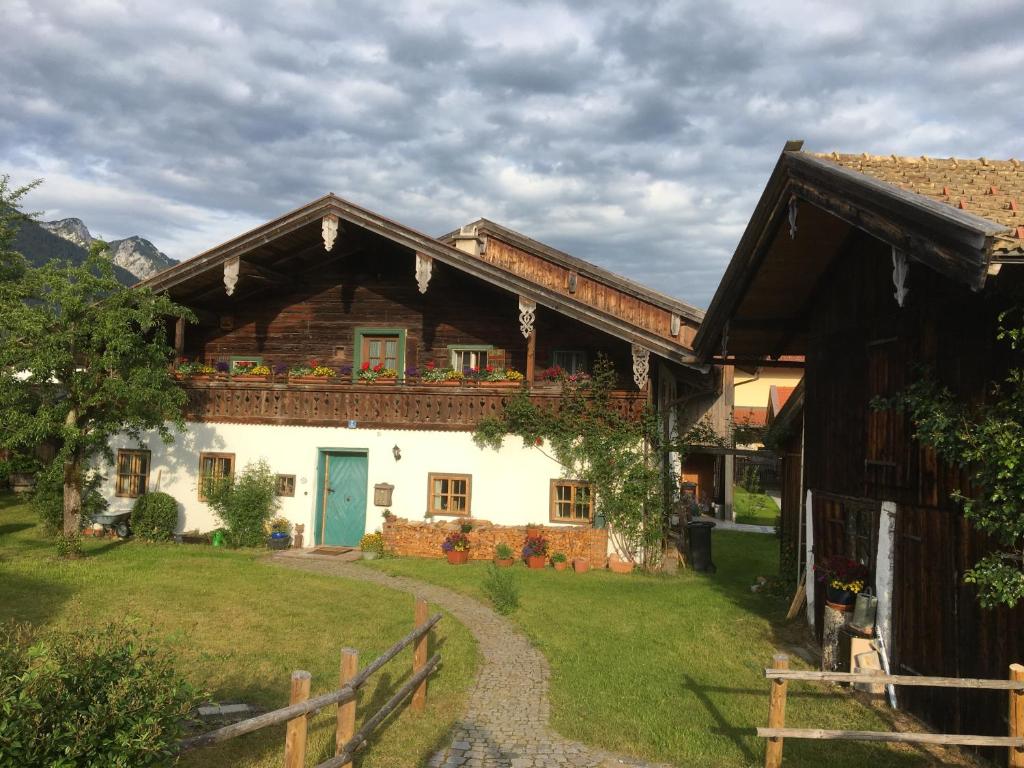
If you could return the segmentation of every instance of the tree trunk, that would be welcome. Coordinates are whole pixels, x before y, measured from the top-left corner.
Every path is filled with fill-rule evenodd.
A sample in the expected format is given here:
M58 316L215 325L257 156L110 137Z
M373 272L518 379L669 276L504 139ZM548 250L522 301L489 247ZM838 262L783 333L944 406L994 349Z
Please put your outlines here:
M63 493L63 531L65 536L77 535L80 531L81 509L80 462L77 455L64 462Z

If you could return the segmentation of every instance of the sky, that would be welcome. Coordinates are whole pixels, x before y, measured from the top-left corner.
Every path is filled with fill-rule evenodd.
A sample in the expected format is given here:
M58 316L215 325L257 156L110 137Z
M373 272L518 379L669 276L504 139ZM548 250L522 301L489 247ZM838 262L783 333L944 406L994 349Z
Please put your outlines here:
M0 170L17 183L45 179L26 204L46 219L77 217L106 239L142 234L174 259L188 258L329 191L434 236L483 216L696 305L706 307L786 140L803 138L806 150L994 158L1024 157L1020 82L1024 64L1024 3L985 1L748 2L536 2L229 0L224 2L81 0L0 0Z

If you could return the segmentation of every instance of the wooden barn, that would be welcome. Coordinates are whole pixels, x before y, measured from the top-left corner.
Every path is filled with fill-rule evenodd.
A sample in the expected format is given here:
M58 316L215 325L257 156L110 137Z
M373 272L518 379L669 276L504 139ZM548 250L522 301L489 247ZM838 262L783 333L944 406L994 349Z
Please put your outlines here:
M961 479L913 440L911 427L902 413L871 406L873 399L899 393L924 365L967 402L984 397L1009 364L1006 347L995 339L999 312L1010 305L1024 275L1017 266L1024 258L1024 170L1019 162L807 154L793 141L783 150L694 342L699 359L743 365L791 354L806 357L804 381L773 421L784 461L784 543L817 563L838 552L868 564L879 598L879 629L888 641L896 672L937 676L1006 678L1008 664L1024 660L1024 610L982 610L962 577L986 545L949 496ZM903 687L900 703L946 732L1006 734L1005 694ZM809 617L820 628L823 596L809 576Z

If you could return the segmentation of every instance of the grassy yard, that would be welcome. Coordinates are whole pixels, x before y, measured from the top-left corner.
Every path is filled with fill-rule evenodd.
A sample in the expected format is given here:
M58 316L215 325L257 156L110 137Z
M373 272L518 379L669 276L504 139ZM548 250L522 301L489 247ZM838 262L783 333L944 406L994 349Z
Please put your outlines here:
M58 561L27 508L8 495L0 495L0 621L12 619L57 627L99 625L124 619L152 628L157 637L170 645L187 676L222 701L245 701L270 709L287 704L290 671L304 668L313 674L313 695L337 685L339 649L346 645L359 649L364 665L411 629L413 601L404 594L369 585L273 567L260 561L262 553L224 550L198 546L86 541L87 558L74 562ZM478 661L476 646L467 629L448 617L440 623L437 634L444 663L431 684L428 709L422 716L406 711L382 730L362 762L363 766L409 766L425 760L445 739L453 720L461 714L464 697ZM196 768L230 765L251 768L280 766L284 730L281 726L187 755L178 765ZM412 656L408 651L378 673L359 701L363 717L381 704L408 674ZM311 722L309 765L333 755L333 711L327 711Z
M780 511L778 506L773 499L764 493L752 494L738 484L734 488L734 501L735 521L739 523L768 526L775 526Z
M564 735L592 744L682 766L744 768L763 764L763 742L753 735L755 726L767 724L768 684L761 671L795 627L782 628L786 601L751 593L749 586L757 575L776 572L777 540L770 536L719 531L714 533L714 558L719 572L711 578L690 573L677 577L621 576L602 571L582 575L516 568L522 604L513 617L550 660L553 725ZM786 767L864 768L903 767L939 764L941 760L913 748L855 743L789 740L784 748ZM786 724L807 727L880 730L891 728L889 716L835 690L791 683ZM485 566L476 562L455 568L440 560L390 559L364 565L437 583L478 597Z

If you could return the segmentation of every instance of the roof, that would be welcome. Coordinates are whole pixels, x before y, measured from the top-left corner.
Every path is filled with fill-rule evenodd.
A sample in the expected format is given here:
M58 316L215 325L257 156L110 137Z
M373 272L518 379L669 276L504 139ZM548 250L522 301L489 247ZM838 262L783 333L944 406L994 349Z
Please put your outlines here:
M1007 227L1009 231L996 237L994 253L1024 253L1024 163L1015 159L1004 160L913 157L842 154L834 152L829 154L813 152L814 156L959 209L967 211Z
M769 392L769 407L773 413L778 414L782 409L794 391L796 387L791 387L776 385L771 385Z
M721 352L756 354L764 358L802 351L792 336L803 307L828 263L823 257L825 246L838 248L849 233L858 230L946 277L979 291L985 284L994 258L1013 246L1016 230L1009 224L980 214L993 211L948 204L944 195L933 197L914 190L912 179L924 187L933 174L908 163L885 170L885 163L869 162L861 170L841 162L843 155L819 155L802 152L800 140L785 145L715 294L693 343L699 359L706 360ZM761 303L757 316L736 317L757 278L777 281L770 291L762 285L754 303ZM733 344L741 332L736 318L746 323L744 342ZM883 172L893 179L900 172L906 186L882 179ZM1005 190L1015 189L1018 177L1014 171L1012 183L1002 182ZM1015 166L1009 161L999 167L1006 170ZM791 229L789 218L795 214L795 228ZM936 160L935 179L941 173ZM961 179L967 189L967 175Z
M805 386L803 378L794 389L781 409L775 412L772 421L773 429L780 431L787 431L794 427L802 417L803 411Z
M138 283L155 291L183 291L189 282L203 283L203 290L215 290L220 278L217 273L227 262L236 259L275 283L289 276L272 270L280 263L294 258L296 253L315 259L324 254L320 228L325 216L334 215L344 224L351 224L388 240L415 253L423 254L495 286L523 297L628 342L637 344L667 359L683 365L698 367L690 347L637 325L622 317L584 304L522 276L488 263L439 240L347 201L330 193Z
M755 427L763 427L767 424L768 408L761 406L734 406L733 411L733 420L735 424L744 426Z

